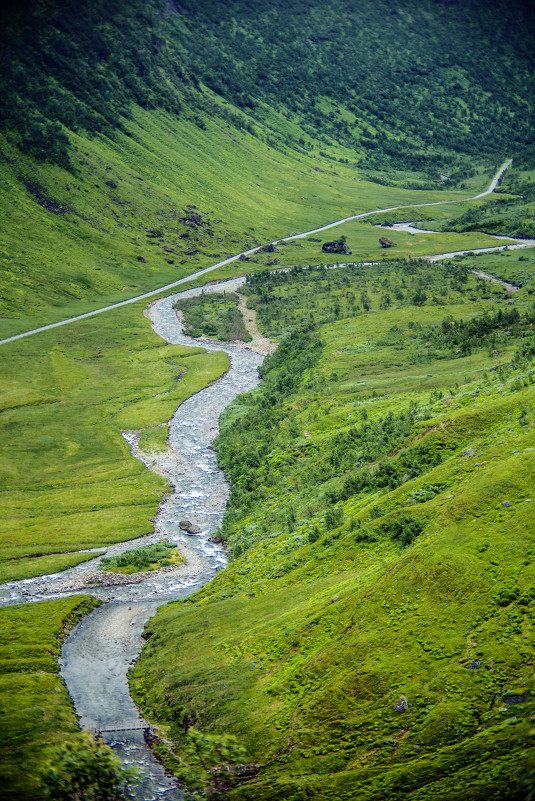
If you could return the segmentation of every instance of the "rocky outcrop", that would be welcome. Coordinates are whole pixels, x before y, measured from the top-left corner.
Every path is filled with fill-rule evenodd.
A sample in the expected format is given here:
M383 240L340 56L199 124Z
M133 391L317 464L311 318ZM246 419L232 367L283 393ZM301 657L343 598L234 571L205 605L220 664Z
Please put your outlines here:
M273 243L271 243L267 245L263 248L264 253L265 252L271 253L275 252L278 252L278 250Z
M342 254L348 255L352 253L346 243L340 240L334 240L332 241L323 243L322 247L322 251L327 253Z
M396 243L386 237L380 237L379 242L382 248L388 248L392 247L396 245Z

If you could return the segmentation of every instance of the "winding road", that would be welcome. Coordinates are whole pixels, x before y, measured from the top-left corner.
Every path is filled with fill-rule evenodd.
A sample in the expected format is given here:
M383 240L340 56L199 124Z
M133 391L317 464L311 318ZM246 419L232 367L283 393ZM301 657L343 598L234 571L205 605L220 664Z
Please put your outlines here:
M237 254L171 283L150 291L125 300L92 311L20 333L0 340L0 345L14 341L81 320L149 298L174 289L182 284L187 283L239 259L241 255L250 256L259 251L263 245ZM358 219L362 219L376 214L410 208L416 208L462 202L479 199L489 195L494 191L504 173L512 163L512 159L508 159L500 167L494 176L488 188L480 194L472 197L396 206L382 209L378 209L353 215L305 232L290 235L272 242L273 245L290 240L301 239L313 234L325 231L347 222ZM504 245L485 250L498 250L506 247ZM451 256L456 254L452 253L443 255Z

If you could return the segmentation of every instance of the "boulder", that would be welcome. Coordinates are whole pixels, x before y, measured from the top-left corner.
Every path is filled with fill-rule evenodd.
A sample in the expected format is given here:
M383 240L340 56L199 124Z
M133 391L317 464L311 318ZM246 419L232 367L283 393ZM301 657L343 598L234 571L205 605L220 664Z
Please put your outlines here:
M382 248L388 248L392 247L396 245L397 244L388 238L383 236L379 238L379 242Z
M199 527L187 520L183 520L179 522L179 528L187 534L190 535L196 535L201 533L201 529Z
M393 712L400 713L408 711L409 706L407 698L402 694L398 699L393 706Z
M479 659L475 659L465 665L465 668L469 670L477 670L481 669L482 665L481 661Z
M278 252L278 250L273 243L270 243L263 248L264 252L272 253L274 252Z
M352 254L350 250L346 243L345 243L340 240L335 240L323 243L322 247L322 251L328 253L343 254L347 255Z

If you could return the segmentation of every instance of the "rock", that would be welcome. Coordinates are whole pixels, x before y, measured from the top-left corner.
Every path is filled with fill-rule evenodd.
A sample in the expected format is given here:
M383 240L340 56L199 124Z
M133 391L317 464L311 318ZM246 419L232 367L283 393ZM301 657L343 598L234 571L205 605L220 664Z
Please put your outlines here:
M463 456L467 457L471 457L475 455L475 450L471 448L468 448L470 449L466 449L463 453Z
M199 527L187 520L183 520L179 522L179 528L186 533L190 535L196 535L201 533L201 529Z
M194 226L205 225L206 223L198 212L194 212L178 219L180 222L187 223L194 225Z
M465 665L465 668L471 670L477 670L481 668L482 664L480 660L479 659L475 659Z
M501 503L502 508L507 508L512 507L512 502L506 500Z
M137 260L140 262L146 263L146 259L142 256L137 256Z
M402 694L398 699L393 706L393 712L400 713L408 711L409 706L407 698Z
M396 245L396 243L386 237L379 237L379 242L382 248L388 248L392 247Z
M334 595L331 600L332 603L334 603L338 601L339 597L338 595Z
M274 259L270 259L267 263L268 267L269 266L279 265L281 262L279 259L275 258Z
M346 243L341 240L334 240L332 241L323 243L322 247L322 251L327 253L344 254L348 255L352 253Z
M516 693L513 691L505 691L502 695L506 706L516 705L524 702L529 694L529 690L522 693Z
M278 252L278 250L273 243L270 243L263 248L264 252L272 253L274 252Z
M249 259L244 253L240 254L240 255L238 260L241 262L249 261Z

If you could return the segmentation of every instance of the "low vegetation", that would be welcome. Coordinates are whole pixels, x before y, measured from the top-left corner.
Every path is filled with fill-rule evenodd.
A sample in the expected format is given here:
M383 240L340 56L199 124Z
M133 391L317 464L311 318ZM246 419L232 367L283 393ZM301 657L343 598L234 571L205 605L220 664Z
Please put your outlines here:
M535 572L530 534L534 521L532 490L535 408L532 303L528 287L511 296L501 287L471 275L469 264L485 269L485 256L432 264L417 261L354 266L334 271L318 268L251 276L244 290L263 332L282 341L276 353L264 361L259 389L238 399L224 414L216 453L231 482L231 497L220 534L233 556L232 565L187 601L163 608L147 626L151 636L130 675L133 693L174 746L159 748L168 765L187 778L191 733L234 736L247 755L236 755L225 797L250 801L317 799L379 801L386 799L513 799L516 786L531 787L533 706L532 639ZM534 267L514 254L500 258L517 263L529 285ZM206 763L205 787L218 772L216 757Z
M177 549L175 544L163 540L156 543L125 552L120 555L101 559L100 566L106 571L128 574L141 571L152 571L164 567L184 563L184 558Z
M238 306L238 297L235 293L221 294L202 294L198 297L179 299L175 304L175 308L182 313L184 325L184 333L189 336L196 337L203 336L222 341L250 341L251 337L244 325L243 316Z

